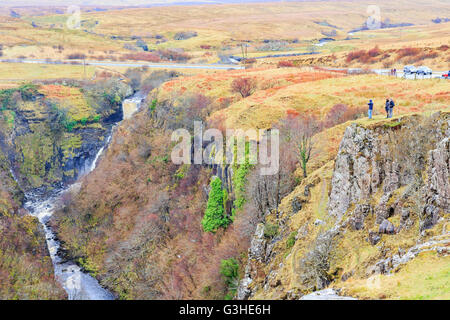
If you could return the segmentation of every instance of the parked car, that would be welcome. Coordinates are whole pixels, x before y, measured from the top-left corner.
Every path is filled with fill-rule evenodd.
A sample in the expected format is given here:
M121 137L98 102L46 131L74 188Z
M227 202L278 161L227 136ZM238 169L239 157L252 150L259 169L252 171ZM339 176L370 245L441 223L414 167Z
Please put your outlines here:
M446 79L450 79L450 69L448 72L443 74L442 77Z
M432 75L432 71L429 67L423 66L421 66L417 68L416 72L417 74L428 75Z
M417 69L413 66L412 65L408 65L406 66L405 66L403 70L405 74L409 74L416 73Z

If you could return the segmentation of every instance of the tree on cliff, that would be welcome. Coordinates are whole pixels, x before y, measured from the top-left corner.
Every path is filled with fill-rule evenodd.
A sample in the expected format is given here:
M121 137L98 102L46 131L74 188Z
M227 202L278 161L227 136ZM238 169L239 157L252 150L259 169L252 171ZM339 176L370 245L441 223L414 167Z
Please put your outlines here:
M224 207L224 203L226 200L226 192L222 188L222 181L217 177L210 183L211 189L208 200L207 207L204 216L202 220L202 224L204 231L209 232L215 232L221 227L226 227L230 222L230 221L226 214Z
M279 124L280 135L286 143L293 144L296 151L299 162L303 172L303 177L307 177L307 164L311 158L314 145L312 140L313 135L319 132L324 125L313 116L300 116L297 114L289 114L286 120L282 120L280 126Z

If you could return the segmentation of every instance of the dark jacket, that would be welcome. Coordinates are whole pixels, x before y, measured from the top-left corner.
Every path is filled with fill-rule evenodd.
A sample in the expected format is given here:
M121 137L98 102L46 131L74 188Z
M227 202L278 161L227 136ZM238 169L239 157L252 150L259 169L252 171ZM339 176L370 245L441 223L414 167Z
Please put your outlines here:
M369 108L369 110L373 110L373 102L369 102L368 104Z
M389 109L390 105L390 101L386 101L385 106L386 113Z
M391 108L394 108L395 104L393 100L391 100L389 104L390 109Z

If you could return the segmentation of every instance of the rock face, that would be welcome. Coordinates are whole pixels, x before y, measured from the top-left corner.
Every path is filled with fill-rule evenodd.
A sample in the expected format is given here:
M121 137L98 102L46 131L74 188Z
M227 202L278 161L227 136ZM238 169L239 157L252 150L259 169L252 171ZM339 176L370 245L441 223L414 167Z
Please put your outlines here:
M395 228L394 225L388 220L386 219L380 224L378 233L391 234L392 234L395 232Z
M256 274L257 264L258 262L262 262L266 254L266 248L267 242L264 236L264 224L258 224L254 235L251 242L251 245L248 252L249 262L246 267L244 278L240 282L237 293L237 300L245 300L251 296L252 290L249 288Z
M438 221L439 212L448 212L450 207L449 162L449 146L448 129L445 131L436 129L449 126L448 115L435 114L425 125L424 120L411 118L405 121L370 129L353 124L347 128L336 159L328 208L329 214L341 220L352 205L356 205L356 209L351 213L355 230L361 228L365 216L372 210L369 203L377 192L382 193L374 210L377 224L383 223L383 233L392 233L392 227L387 219L395 214L405 211L404 203L413 198L426 203L423 211L424 219L421 228L425 229L434 225ZM422 173L426 171L428 177L426 181L421 180ZM401 187L407 187L400 196L398 192ZM421 126L425 128L422 133L417 131ZM421 194L425 194L425 200Z
M316 291L310 294L304 296L299 299L300 300L358 300L352 297L340 296L336 290L332 289L323 289L325 290Z
M14 117L10 125L0 122L0 149L6 156L9 161L11 168L24 191L34 190L40 192L45 192L53 187L67 184L73 182L88 169L98 152L104 145L114 123L122 119L122 108L117 99L122 98L131 93L128 85L121 84L107 89L116 94L114 102L92 100L88 103L83 97L81 91L74 91L73 96L69 94L61 100L55 100L48 97L53 93L49 92L32 91L25 99L17 91L12 96L17 98L7 105L7 110L14 110ZM67 104L75 97L80 98L78 109L67 111ZM67 86L55 85L58 90L69 90ZM104 109L96 109L90 104L98 103ZM99 112L94 118L91 112Z
M282 201L280 208L292 213L283 224L293 227L281 235L280 241L274 246L265 242L260 225L255 235L249 253L249 261L238 291L238 299L258 298L315 299L342 299L335 290L323 289L338 281L346 281L351 278L365 279L374 273L384 274L401 267L423 251L435 251L440 256L448 256L448 229L445 225L450 209L450 113L439 112L429 117L423 116L409 116L401 119L365 125L353 124L347 127L334 163L329 165L329 178L323 180L324 186L317 195L317 188L305 190L305 197L312 193L310 198L303 198L302 191L298 190ZM328 242L321 241L321 236L339 227L339 235ZM327 281L311 286L305 281L318 274ZM317 200L326 196L328 187L328 202L324 201L324 210L317 209ZM269 247L272 252L269 260L267 253ZM355 264L348 263L352 259L359 262ZM311 290L321 290L308 295ZM323 248L334 248L327 250L317 250ZM436 239L429 237L439 234ZM427 234L429 228L435 228Z
M445 212L450 212L450 138L446 137L437 145L436 149L430 151L428 155L428 163L426 193L426 204L424 208L424 220L421 226L422 231L434 225L437 221L439 217L439 212L440 208Z

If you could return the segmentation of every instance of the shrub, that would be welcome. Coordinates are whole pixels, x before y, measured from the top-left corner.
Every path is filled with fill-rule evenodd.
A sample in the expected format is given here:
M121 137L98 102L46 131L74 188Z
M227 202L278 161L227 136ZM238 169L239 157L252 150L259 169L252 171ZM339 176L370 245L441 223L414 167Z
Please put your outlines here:
M157 99L153 99L150 104L149 107L150 111L153 112L156 108L158 102Z
M286 244L286 248L289 249L293 247L296 241L295 236L296 238L296 232L291 232L287 240Z
M67 59L72 60L77 59L81 60L86 59L86 55L81 53L72 53L67 56Z
M334 258L333 251L336 245L335 239L337 234L331 231L327 231L318 235L311 247L299 264L300 277L304 285L313 290L320 290L326 287L332 279L332 277L329 273L330 266Z
M348 121L357 119L365 114L367 109L366 107L355 107L351 108L347 105L343 104L335 104L327 114L324 120L324 127L329 128Z
M225 259L221 260L220 273L223 277L227 285L233 285L233 284L238 277L238 272L239 266L237 260L233 258L229 258L231 259Z
M419 54L420 53L420 49L418 48L407 47L405 48L400 49L396 52L398 53L398 58L400 59L404 57L411 56L415 56Z
M294 65L292 61L286 60L281 60L283 61L279 61L277 65L278 68L285 67L294 67Z
M228 289L228 293L226 295L224 299L227 300L232 300L235 296L239 281L239 275L238 273L239 269L239 265L236 259L231 258L229 259L225 259L221 260L220 273Z
M367 54L371 57L376 57L380 55L381 55L382 52L381 51L378 46L377 46L373 48L368 51Z
M197 32L193 31L189 31L185 32L179 32L174 35L174 40L186 40L197 36Z
M267 222L264 227L264 236L267 238L273 238L278 235L278 226L277 224L273 224L269 222Z
M234 219L235 211L242 209L242 208L246 201L245 195L247 182L247 176L252 166L249 161L249 153L250 147L249 143L246 143L245 148L245 159L244 163L240 165L237 169L235 167L233 178L233 183L235 196L233 212L232 219Z
M210 183L211 190L209 196L205 213L201 223L205 232L215 232L221 227L227 227L230 222L229 218L226 215L224 207L224 203L226 200L226 192L222 188L222 181L217 177Z
M161 59L157 54L149 52L140 52L138 53L131 53L123 55L121 56L122 60L129 60L140 61L155 62L159 62L162 60Z
M167 50L159 50L158 53L161 58L162 59L172 61L184 62L190 59L190 56L186 53L181 50L169 49L165 49Z
M353 61L354 60L358 60L367 53L363 50L358 50L360 51L354 51L347 54L346 62L349 63Z
M233 80L231 84L231 88L232 92L234 92L238 93L244 98L249 96L253 93L256 88L257 84L255 79L249 78L238 78Z
M141 74L140 70L136 69L132 68L134 69L129 69L125 72L125 76L129 79L131 80L130 85L134 90L138 90L140 88L142 77L142 72Z

